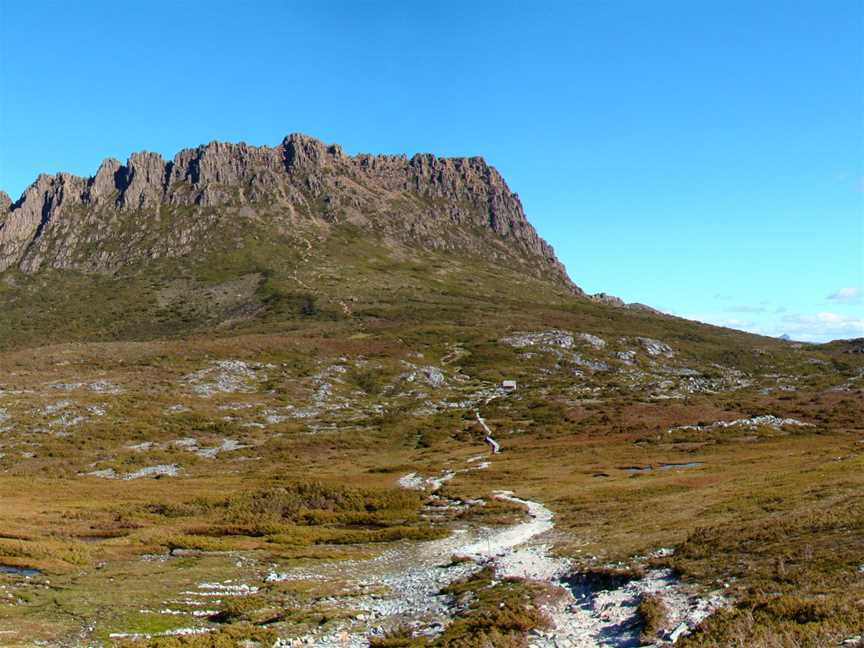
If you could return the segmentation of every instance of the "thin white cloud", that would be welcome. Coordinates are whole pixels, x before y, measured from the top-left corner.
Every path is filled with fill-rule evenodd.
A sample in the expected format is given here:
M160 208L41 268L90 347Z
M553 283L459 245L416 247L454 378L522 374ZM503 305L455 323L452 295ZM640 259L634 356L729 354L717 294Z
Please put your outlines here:
M857 302L861 300L862 296L862 292L860 288L856 287L843 287L833 293L826 298L829 300L844 302Z
M837 339L846 339L864 337L864 318L827 311L810 314L794 314L786 313L779 317L769 315L756 320L731 317L722 313L681 315L686 318L706 323L757 334L775 337L787 335L794 340L810 342L826 342Z
M823 342L838 339L844 339L864 337L864 318L856 316L840 314L826 311L813 314L792 314L784 316L781 320L781 326L786 326L786 331L792 338L801 340Z

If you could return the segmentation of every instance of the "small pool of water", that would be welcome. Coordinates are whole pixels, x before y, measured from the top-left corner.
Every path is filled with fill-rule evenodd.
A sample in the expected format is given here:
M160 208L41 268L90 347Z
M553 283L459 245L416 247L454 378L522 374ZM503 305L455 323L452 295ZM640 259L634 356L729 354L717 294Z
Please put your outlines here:
M661 470L680 469L695 468L703 466L705 462L695 461L697 462L673 463L661 463L658 468Z
M619 468L629 473L640 473L649 472L653 469L650 465L648 466L626 466Z
M12 565L0 564L0 573L15 574L25 576L39 576L42 572L36 568L16 566Z

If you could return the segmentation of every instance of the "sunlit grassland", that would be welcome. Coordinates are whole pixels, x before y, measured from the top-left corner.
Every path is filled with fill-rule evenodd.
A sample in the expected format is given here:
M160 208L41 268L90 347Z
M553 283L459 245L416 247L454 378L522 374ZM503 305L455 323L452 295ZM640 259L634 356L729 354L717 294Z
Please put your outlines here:
M86 622L97 624L96 638L105 641L111 632L157 632L190 623L190 619L150 613L205 580L261 578L266 565L286 566L374 556L394 543L424 541L447 532L420 519L422 495L397 488L398 477L412 471L428 476L487 451L471 405L418 414L427 401L456 403L507 378L519 381L517 393L478 405L503 448L488 470L465 472L444 486L444 494L490 500L469 514L480 525L514 520L514 509L493 504L489 494L501 488L544 503L556 514L555 549L586 569L672 546L676 554L662 560L689 581L726 592L737 604L710 621L689 645L819 646L861 629L864 520L862 516L864 407L860 383L850 383L864 362L841 346L802 347L719 328L575 299L560 287L465 256L381 245L344 228L296 233L312 240L308 253L284 254L284 243L251 236L245 245L201 259L163 261L113 277L49 272L33 277L10 273L0 276L0 406L10 418L0 424L0 563L44 569L46 575L28 581L2 574L10 596L0 606L0 628L40 641L75 636ZM606 350L578 349L586 358L607 360L634 336L658 337L675 349L673 364L713 377L730 368L748 375L751 385L733 390L652 399L648 386L622 381L620 372L585 372L546 353L522 354L500 340L513 332L553 329L596 334L608 342ZM233 646L240 636L267 638L271 623L318 624L306 614L308 603L336 591L341 584L268 585L246 609L224 605L217 640ZM483 594L453 630L453 644L494 635L504 646L533 624L530 586L480 579L468 585ZM226 359L257 367L242 390L201 395L188 378ZM802 419L812 427L668 431L675 427L765 414ZM310 419L288 414L314 403L318 375L342 363L334 401ZM128 481L87 476L95 470L127 474L152 465L177 465L178 475ZM446 369L449 384L442 388L405 382L409 365ZM204 449L230 438L245 448L208 457L176 442L191 438ZM664 367L642 354L628 370L650 374ZM492 614L496 598L507 602L505 615ZM661 470L660 464L693 463L699 466ZM57 423L64 414L81 422ZM108 392L87 387L102 381Z

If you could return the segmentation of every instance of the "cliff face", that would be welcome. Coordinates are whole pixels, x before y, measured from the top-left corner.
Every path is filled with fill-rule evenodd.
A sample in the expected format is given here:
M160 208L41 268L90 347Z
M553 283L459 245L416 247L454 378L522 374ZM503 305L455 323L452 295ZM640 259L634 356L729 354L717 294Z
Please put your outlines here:
M462 250L506 261L509 254L528 260L532 272L573 287L552 249L529 224L517 195L510 191L501 175L481 158L439 158L432 155L346 155L338 145L328 145L307 136L293 133L275 148L216 142L179 152L170 162L151 152L133 153L125 165L114 159L105 160L92 178L82 178L66 173L40 176L14 204L6 194L0 193L0 272L13 267L29 273L46 267L105 272L145 259L193 254L213 226L228 219L252 219L286 228L301 219L332 223L348 222L375 231L386 238L437 249Z

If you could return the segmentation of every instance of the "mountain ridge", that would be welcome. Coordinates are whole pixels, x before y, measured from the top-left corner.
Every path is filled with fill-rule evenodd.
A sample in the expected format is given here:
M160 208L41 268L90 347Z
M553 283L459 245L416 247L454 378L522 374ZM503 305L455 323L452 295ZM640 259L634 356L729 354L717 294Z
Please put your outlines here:
M137 259L190 254L202 229L201 218L212 222L230 214L241 217L270 216L286 224L303 218L333 223L344 221L381 230L386 235L440 249L477 246L465 235L452 236L458 228L474 228L495 236L518 253L527 257L535 275L545 274L580 295L584 294L570 279L551 246L539 236L527 218L517 193L512 193L500 173L480 157L442 158L431 154L397 155L345 154L341 147L295 132L273 147L215 141L179 151L172 160L164 160L160 154L144 151L131 154L125 165L112 157L103 161L94 175L86 178L67 173L40 174L15 203L6 193L0 193L0 271L15 267L28 274L46 267L108 272ZM127 255L107 253L108 243L120 236L109 225L129 220L129 214L145 215L132 224L138 229L168 219L171 211L184 217L173 219L171 244L147 248L140 233L126 238ZM77 251L86 242L91 259Z

